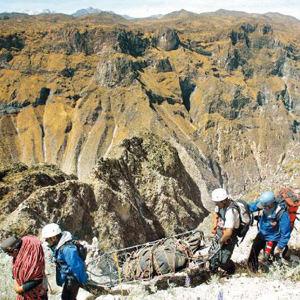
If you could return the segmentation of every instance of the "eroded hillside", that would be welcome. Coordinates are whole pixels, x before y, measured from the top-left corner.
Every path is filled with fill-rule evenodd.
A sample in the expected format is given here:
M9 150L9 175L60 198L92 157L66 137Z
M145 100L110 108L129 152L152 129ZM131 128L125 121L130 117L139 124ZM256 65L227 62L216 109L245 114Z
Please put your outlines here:
M293 18L275 14L260 15L219 11L213 14L192 14L183 11L164 16L161 20L137 20L129 21L107 13L76 19L62 15L31 17L21 16L0 21L0 162L2 166L14 162L55 164L68 174L74 174L86 181L90 172L100 158L116 157L116 146L126 138L139 135L140 131L146 129L170 142L178 151L185 168L200 190L204 205L208 206L208 191L217 186L225 184L231 192L237 193L273 174L288 149L299 141L300 103L300 33L300 22Z
M119 154L113 159L100 159L91 173L89 183L84 183L71 176L65 175L57 167L46 165L41 165L30 168L19 164L0 170L0 209L2 213L0 221L0 238L12 234L22 235L27 234L38 234L43 226L50 222L57 222L65 229L69 230L82 239L90 240L95 236L99 238L101 249L108 249L124 247L157 239L196 228L209 213L203 206L199 188L187 172L182 163L175 148L168 143L149 133L144 133L139 136L124 140L119 149Z

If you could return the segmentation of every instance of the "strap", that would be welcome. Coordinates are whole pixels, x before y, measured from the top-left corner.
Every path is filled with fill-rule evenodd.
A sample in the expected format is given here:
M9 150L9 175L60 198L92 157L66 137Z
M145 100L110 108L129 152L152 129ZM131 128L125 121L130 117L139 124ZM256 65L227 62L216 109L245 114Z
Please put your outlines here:
M239 214L240 226L242 226L242 224L246 225L246 224L242 222L242 216L241 208L238 204L236 200L236 202L233 201L229 206L230 207L237 210ZM240 241L239 241L238 237L236 242L237 246L241 243L242 243L245 238L246 234L245 234ZM247 226L253 225L253 215L252 217L250 211L248 211L248 212L250 216L250 224ZM241 199L237 201L240 201L244 206L247 205L249 204L245 201ZM234 232L236 235L237 237L237 231L239 230L234 228Z
M279 207L277 207L275 212L276 214L275 219L276 217L276 219L278 222L281 218L283 214L286 210L285 208L280 205L277 206Z
M232 200L231 201L230 205L226 208L223 210L225 211L224 214L224 220L223 220L225 223L225 218L226 212L230 209L235 209L237 210L239 214L240 221L241 223L241 215L240 208L237 203Z
M240 225L241 227L242 221L241 214L241 210L239 206L236 202L232 201L232 203L228 206L228 210L229 208L236 209L239 215ZM233 232L234 231L236 232L238 229L234 228Z
M261 214L261 210L259 210L257 216L257 228L259 232L259 226L260 220L262 216Z
M60 248L55 251L55 262L58 268L61 268L61 264L66 263L65 261L61 260L57 260L58 254L58 253L61 249L62 254L63 252L65 247L69 245L73 244L73 240L69 241L68 241L61 246Z

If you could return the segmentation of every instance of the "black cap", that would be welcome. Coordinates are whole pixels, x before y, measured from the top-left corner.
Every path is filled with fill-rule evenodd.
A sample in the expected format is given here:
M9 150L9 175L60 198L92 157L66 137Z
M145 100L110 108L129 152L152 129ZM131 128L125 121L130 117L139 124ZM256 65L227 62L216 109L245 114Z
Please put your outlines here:
M22 242L21 239L14 236L12 236L4 240L0 246L0 247L3 251L7 253L11 252L15 249L20 248Z

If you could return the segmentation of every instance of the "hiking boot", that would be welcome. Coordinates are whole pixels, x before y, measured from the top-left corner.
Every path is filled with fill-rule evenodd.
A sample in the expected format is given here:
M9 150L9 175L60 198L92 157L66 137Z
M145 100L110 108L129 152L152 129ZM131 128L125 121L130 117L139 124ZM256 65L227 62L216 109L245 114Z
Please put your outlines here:
M218 267L210 267L209 270L210 274L213 275L218 274Z

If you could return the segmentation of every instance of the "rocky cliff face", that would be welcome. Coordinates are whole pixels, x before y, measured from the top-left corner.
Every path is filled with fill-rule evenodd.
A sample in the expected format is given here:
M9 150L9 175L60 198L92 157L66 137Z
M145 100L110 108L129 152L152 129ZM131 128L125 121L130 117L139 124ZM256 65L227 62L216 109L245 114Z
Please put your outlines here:
M144 133L142 136L124 140L121 146L121 153L117 159L100 160L92 172L90 180L95 192L95 196L99 207L96 217L101 242L108 241L107 246L111 242L120 246L131 245L135 243L141 243L193 229L199 224L208 213L202 204L200 190L187 172L179 159L177 151L166 142L151 134ZM108 236L113 236L109 240Z
M107 250L116 247L125 247L194 229L204 218L209 213L203 206L200 191L196 184L186 171L175 148L168 143L149 133L144 133L140 136L125 140L115 151L115 159L100 159L97 163L90 176L89 184L79 181L74 178L64 174L58 169L53 166L38 166L29 169L24 165L18 165L1 171L0 193L0 207L3 213L0 220L0 237L6 236L10 234L38 234L43 226L50 222L57 222L65 229L84 239L91 240L93 236L97 236L101 242L100 247Z
M0 45L0 162L2 166L17 162L22 162L31 165L42 162L56 165L68 174L74 174L86 182L89 174L100 158L114 157L114 149L122 140L139 134L141 130L146 129L170 142L176 148L187 171L200 190L201 200L206 207L210 207L208 194L213 188L223 185L234 193L242 193L247 187L272 175L281 156L299 140L300 105L299 89L300 85L299 70L300 49L299 42L299 21L279 15L257 15L222 13L203 15L189 15L185 12L168 16L160 20L149 20L127 21L105 15L84 18L75 23L69 18L52 16L42 21L36 16L33 27L31 18L23 18L21 26L16 18L1 20Z
M52 186L74 178L76 176L70 176L65 174L53 166L46 165L42 166L34 166L30 168L23 164L16 164L0 170L0 195L1 201L0 205L1 211L1 219L3 219L12 212L25 200L33 193L40 188Z

